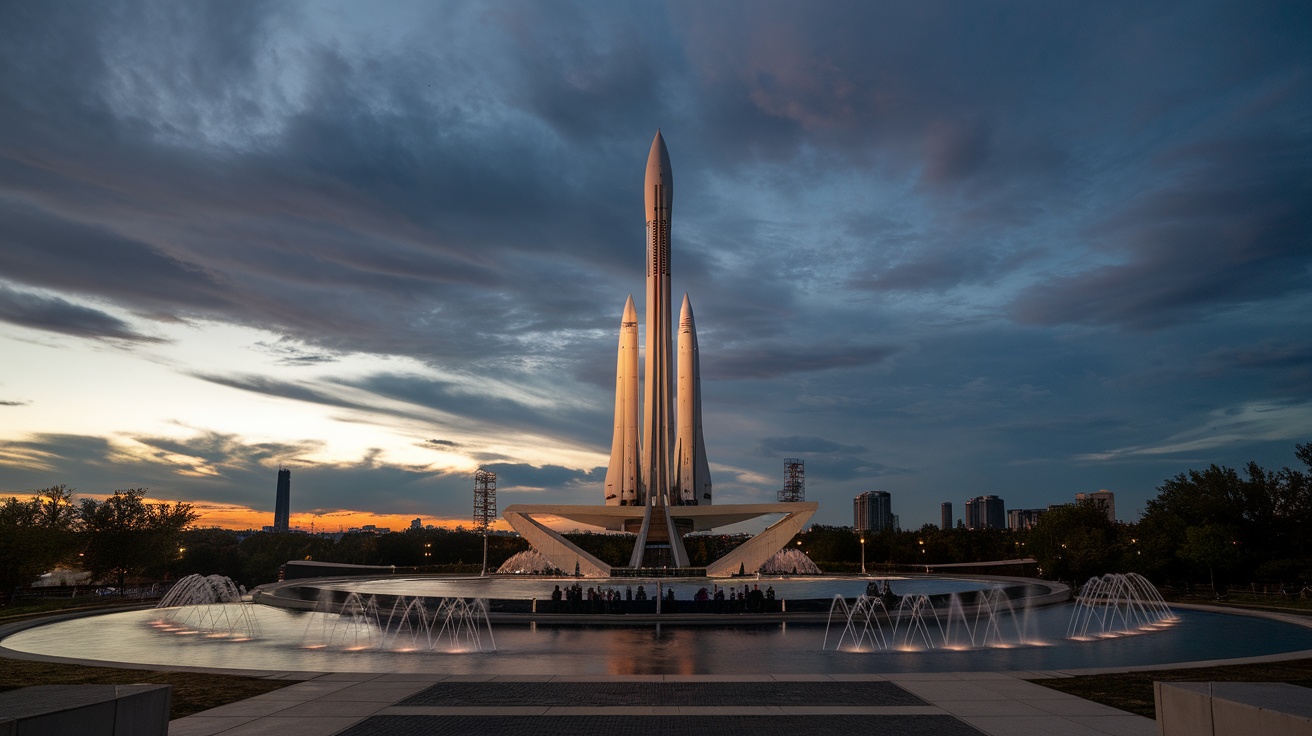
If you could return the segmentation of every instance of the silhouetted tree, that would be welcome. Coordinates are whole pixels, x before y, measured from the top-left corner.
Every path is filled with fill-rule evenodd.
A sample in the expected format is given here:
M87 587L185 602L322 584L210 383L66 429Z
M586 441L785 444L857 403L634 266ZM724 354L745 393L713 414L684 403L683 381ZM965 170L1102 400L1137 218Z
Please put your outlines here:
M32 583L38 576L70 558L74 553L73 537L77 521L76 510L72 503L73 491L62 484L37 491L31 498L24 500L12 497L0 502L0 595L4 601L10 600L16 587Z
M1161 484L1158 496L1148 502L1145 515L1134 530L1144 570L1159 580L1194 576L1206 569L1210 578L1223 571L1244 578L1265 570L1307 579L1312 572L1312 483L1307 472L1285 468L1274 472L1249 462L1243 475L1231 468L1212 465L1205 470L1182 473ZM1312 444L1296 445L1296 456L1312 470Z
M1118 570L1122 560L1120 535L1118 526L1108 518L1105 507L1091 499L1050 509L1042 515L1029 533L1026 546L1030 553L1038 562L1045 577L1072 582L1078 586L1089 578Z
M144 501L146 488L116 490L112 496L102 501L87 499L81 501L79 514L85 545L84 566L97 579L114 574L121 590L128 577L162 573L178 556L180 533L199 516L190 504L180 502L149 504Z
M178 543L180 550L179 558L169 567L175 578L194 573L204 575L219 574L237 580L241 575L242 561L239 538L236 532L216 527L186 529L180 535Z

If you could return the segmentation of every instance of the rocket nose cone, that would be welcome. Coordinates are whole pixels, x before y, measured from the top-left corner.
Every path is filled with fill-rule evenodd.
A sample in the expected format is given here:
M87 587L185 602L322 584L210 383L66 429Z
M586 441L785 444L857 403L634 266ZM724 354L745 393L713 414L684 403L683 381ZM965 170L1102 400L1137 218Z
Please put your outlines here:
M668 153L662 134L658 131L653 141L647 163L644 186L647 212L649 216L658 208L666 210L671 208L673 191L672 170Z
M680 314L681 314L681 318L686 317L691 315L691 309L689 296L686 292L683 297Z
M624 307L622 320L625 322L636 322L636 308L632 296L630 294Z

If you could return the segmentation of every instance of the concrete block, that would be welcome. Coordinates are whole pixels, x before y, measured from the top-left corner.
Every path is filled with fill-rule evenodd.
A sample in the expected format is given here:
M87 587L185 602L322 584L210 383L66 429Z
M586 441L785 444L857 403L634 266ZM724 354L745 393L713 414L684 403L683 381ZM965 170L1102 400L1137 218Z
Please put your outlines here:
M1312 689L1284 683L1158 683L1154 684L1156 700L1158 731L1163 736L1191 735L1210 736L1250 736L1255 733L1264 736L1312 736Z
M36 686L0 693L0 736L45 736L49 734L72 736L167 736L170 685L83 685L79 686Z
M1159 736L1210 736L1213 732L1210 703L1210 693L1206 683L1184 683L1154 682L1156 718Z
M116 686L115 736L168 736L168 729L171 686L139 684Z

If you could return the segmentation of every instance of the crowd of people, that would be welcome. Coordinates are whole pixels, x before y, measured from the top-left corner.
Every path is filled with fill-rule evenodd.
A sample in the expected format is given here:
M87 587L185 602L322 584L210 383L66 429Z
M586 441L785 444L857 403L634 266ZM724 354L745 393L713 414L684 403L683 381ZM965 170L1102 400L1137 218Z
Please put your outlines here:
M764 591L756 584L737 586L721 586L701 587L687 600L679 599L674 586L656 583L656 590L649 591L646 584L626 585L622 590L616 587L583 587L582 583L576 582L563 588L558 583L552 591L550 607L545 612L561 613L617 614L628 613L755 613L780 611L774 588L768 585Z

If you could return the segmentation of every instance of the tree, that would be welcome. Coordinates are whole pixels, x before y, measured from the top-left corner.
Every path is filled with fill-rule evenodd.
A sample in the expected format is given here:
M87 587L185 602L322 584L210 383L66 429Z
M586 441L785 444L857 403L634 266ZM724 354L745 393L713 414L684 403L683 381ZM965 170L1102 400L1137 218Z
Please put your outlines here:
M1306 472L1285 468L1272 472L1250 462L1242 475L1234 469L1212 465L1203 471L1191 470L1164 481L1156 498L1149 501L1137 534L1145 571L1161 580L1207 569L1213 579L1218 572L1230 571L1241 577L1250 577L1261 570L1312 570L1312 481ZM1296 445L1296 456L1312 470L1312 444ZM1217 541L1226 536L1228 547L1222 554Z
M26 501L11 497L0 503L0 592L1 600L9 600L17 587L31 583L41 574L72 556L74 549L72 541L77 519L72 502L73 490L62 484L38 491Z
M1224 572L1228 571L1239 559L1235 529L1219 524L1187 527L1184 544L1180 547L1179 554L1182 559L1207 569L1213 593L1218 594L1216 582L1216 573L1218 569Z
M96 579L114 574L121 591L129 576L137 577L162 573L179 554L181 532L200 515L188 504L180 502L149 504L144 499L146 488L113 491L113 495L103 501L83 498L79 514L85 543L84 565Z
M1091 499L1051 509L1041 516L1030 531L1026 547L1037 561L1044 575L1052 579L1072 581L1078 584L1089 578L1113 571L1121 560L1118 526L1108 518L1105 508Z

